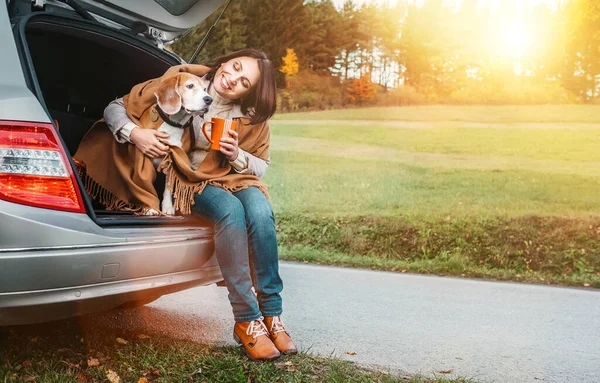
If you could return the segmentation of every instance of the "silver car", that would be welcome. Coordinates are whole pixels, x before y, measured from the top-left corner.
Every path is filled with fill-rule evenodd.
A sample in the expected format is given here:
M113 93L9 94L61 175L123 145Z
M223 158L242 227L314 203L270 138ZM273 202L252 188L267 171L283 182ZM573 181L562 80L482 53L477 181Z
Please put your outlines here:
M124 212L108 211L87 196L71 158L83 136L95 121L101 118L104 107L112 100L129 92L133 85L161 75L170 66L183 63L179 57L164 49L164 45L203 20L222 4L223 0L111 0L103 1L81 0L46 1L40 0L9 0L0 2L0 197L0 326L42 322L124 306L136 306L148 303L163 295L196 286L222 282L222 276L215 258L212 227L190 217L167 218L138 216Z

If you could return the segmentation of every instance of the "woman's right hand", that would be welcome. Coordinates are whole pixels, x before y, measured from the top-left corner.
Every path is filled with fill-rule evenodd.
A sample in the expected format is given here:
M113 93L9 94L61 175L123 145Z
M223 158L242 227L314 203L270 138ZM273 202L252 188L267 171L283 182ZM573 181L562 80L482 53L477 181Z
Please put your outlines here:
M169 147L160 142L159 138L167 139L170 136L166 133L151 129L143 129L136 127L131 131L129 139L143 154L151 158L161 157L166 155Z

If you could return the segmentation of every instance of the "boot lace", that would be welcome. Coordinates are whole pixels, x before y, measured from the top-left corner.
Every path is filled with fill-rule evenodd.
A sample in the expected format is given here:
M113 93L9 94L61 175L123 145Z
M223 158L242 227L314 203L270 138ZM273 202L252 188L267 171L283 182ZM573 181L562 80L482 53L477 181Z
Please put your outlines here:
M262 318L251 322L246 331L246 334L250 336L251 334L253 339L255 339L260 336L265 335L269 334L268 333L266 326L262 320Z
M279 317L273 317L273 319L269 330L272 334L276 334L282 332L286 332L284 324L281 318Z

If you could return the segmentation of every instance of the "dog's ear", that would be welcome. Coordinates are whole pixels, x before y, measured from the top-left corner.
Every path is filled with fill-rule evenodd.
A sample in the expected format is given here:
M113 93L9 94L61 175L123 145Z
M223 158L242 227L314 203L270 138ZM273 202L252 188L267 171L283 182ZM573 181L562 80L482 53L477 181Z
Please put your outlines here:
M177 113L181 109L182 105L181 97L178 92L178 88L179 76L175 76L164 81L160 86L158 90L155 94L159 107L167 114L171 115Z

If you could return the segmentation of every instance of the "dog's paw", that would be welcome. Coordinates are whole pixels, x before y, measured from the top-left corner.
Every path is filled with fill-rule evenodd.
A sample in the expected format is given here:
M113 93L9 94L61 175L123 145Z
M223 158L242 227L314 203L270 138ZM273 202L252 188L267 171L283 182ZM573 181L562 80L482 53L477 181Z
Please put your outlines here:
M171 207L165 209L165 208L162 209L162 213L168 215L175 215L176 211L174 207L171 206Z
M160 212L159 212L154 209L148 209L145 214L145 215L150 216L156 216L160 215Z
M163 201L161 208L162 213L168 215L175 215L176 211L176 210L172 203L165 203L165 201Z

